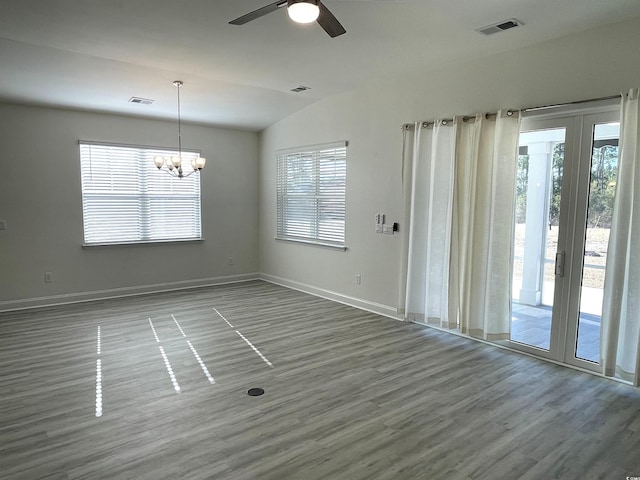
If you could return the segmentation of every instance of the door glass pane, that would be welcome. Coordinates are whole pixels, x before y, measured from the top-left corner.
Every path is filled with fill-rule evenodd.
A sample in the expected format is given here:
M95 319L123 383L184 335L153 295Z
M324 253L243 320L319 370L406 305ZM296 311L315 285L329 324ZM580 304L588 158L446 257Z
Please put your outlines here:
M550 348L551 326L555 283L554 266L558 237L561 191L564 161L565 128L521 132L516 183L516 199L514 244L512 316L510 340L546 350Z
M614 198L617 175L619 131L619 123L595 124L592 141L591 169L584 254L580 295L580 307L575 357L599 363L600 348L600 322L601 318L605 267L607 259L607 250L614 203Z

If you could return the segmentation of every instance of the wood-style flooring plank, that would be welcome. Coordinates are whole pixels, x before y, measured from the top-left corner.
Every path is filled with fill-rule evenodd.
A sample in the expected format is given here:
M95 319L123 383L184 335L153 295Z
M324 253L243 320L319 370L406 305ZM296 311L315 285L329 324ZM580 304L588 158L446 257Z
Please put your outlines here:
M565 368L418 325L408 324L260 281L0 314L0 479L228 479L233 480L488 479L616 479L640 475L640 389ZM263 387L265 395L251 398L246 391L252 387ZM96 389L97 361L101 363L100 389ZM96 417L97 393L101 393L101 416Z

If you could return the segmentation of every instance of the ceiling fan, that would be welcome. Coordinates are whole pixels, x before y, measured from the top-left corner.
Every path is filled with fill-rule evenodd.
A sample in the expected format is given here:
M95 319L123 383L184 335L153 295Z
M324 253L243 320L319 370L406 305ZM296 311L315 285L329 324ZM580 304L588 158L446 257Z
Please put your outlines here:
M329 36L333 38L346 33L345 29L325 5L319 0L278 0L233 20L228 23L234 25L242 25L277 10L282 7L286 6L290 18L297 23L311 23L315 21L324 29Z

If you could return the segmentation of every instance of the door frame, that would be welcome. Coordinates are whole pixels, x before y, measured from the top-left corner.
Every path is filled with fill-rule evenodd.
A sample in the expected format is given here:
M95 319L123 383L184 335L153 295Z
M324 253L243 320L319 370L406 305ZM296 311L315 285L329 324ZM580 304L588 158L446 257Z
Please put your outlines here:
M573 196L570 200L571 204L575 209L571 219L572 223L572 231L579 233L569 240L571 244L572 255L566 257L570 262L568 285L567 307L564 337L564 356L562 362L585 369L596 371L600 371L600 363L596 363L576 357L576 349L580 309L581 293L581 284L584 262L584 257L586 241L587 219L591 178L591 168L593 149L592 141L596 124L608 123L620 121L620 112L615 110L587 113L580 117L579 156L576 162L576 186L572 191Z
M578 108L574 106L543 113L536 113L523 117L520 132L525 132L558 128L565 128L565 146L561 195L557 252L565 252L564 276L555 276L550 336L550 348L546 350L515 341L506 340L499 343L529 354L592 371L600 371L600 364L575 357L580 307L581 283L584 253L591 170L593 127L596 123L606 123L620 120L619 101L608 100L591 104L585 107Z

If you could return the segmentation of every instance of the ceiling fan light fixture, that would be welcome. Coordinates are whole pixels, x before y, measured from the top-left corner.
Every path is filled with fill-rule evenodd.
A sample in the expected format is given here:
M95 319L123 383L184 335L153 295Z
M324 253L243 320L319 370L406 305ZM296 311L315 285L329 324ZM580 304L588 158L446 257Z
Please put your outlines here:
M318 4L318 0L289 0L288 2L287 11L289 16L294 22L304 24L312 23L318 19L320 11Z

